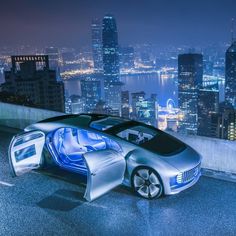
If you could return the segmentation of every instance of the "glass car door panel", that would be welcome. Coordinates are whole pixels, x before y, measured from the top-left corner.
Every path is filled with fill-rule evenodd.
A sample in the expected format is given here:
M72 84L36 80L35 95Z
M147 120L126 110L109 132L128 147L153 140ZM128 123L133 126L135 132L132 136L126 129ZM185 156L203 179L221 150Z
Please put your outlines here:
M9 160L13 176L19 176L34 169L36 169L40 167L42 153L45 142L45 136L43 132L39 131L31 131L18 135L14 136L10 144L9 151Z

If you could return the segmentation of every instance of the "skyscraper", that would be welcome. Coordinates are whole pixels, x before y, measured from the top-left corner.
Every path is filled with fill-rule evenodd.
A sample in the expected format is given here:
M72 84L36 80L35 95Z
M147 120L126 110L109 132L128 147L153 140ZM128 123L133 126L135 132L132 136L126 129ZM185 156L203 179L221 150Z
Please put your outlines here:
M111 108L114 115L121 115L121 87L122 83L120 82L119 61L118 37L117 28L115 18L111 15L105 15L103 19L102 41L103 43L103 61L104 83L104 91L105 101L110 108Z
M10 71L5 71L5 82L2 86L2 90L16 95L27 97L36 107L52 110L64 112L65 108L64 93L64 87L63 82L58 82L56 79L56 71L49 68L49 63L48 56L44 55L37 56L33 55L24 56L12 56L11 59L12 63L12 67ZM38 70L37 66L38 62L41 66L43 63L43 68Z
M102 44L102 26L100 20L96 19L95 18L92 22L91 28L92 34L92 51L93 55L94 67L95 72L102 72L103 68L103 61Z
M219 91L213 87L212 88L208 87L210 88L203 88L199 90L198 95L198 127L197 134L201 136L206 136L211 137L215 135L212 132L211 126L212 120L212 115L217 113L219 108Z
M183 114L183 118L179 122L179 132L189 134L197 134L197 126L198 122L197 117L198 92L198 90L202 86L203 73L203 58L202 54L188 53L190 54L180 54L178 57L178 101L180 110Z
M101 98L101 83L100 79L95 78L91 77L88 77L81 80L81 95L85 102L85 107L84 105L85 112L93 112L94 108L95 110L96 105Z
M228 105L232 105L235 110L236 108L236 41L234 41L228 49L227 49L225 57L225 100Z
M220 108L218 113L212 115L212 119L211 124L212 134L214 134L214 137L224 139L232 140L232 141L236 140L236 110L235 110L231 107L227 107L227 104L223 104L220 104Z
M131 94L132 100L132 113L131 118L133 119L137 119L137 112L138 114L137 108L136 106L137 102L142 101L145 99L145 92L143 91L139 91L141 92L136 92Z
M80 96L76 95L71 95L70 98L71 102L70 106L71 104L71 112L72 114L76 114L83 113L84 112L84 108L85 104L86 104L85 99Z
M57 80L60 81L60 56L58 48L52 47L47 47L45 50L45 54L48 55L49 62L49 66L51 70L52 69L56 71Z
M153 126L157 127L158 116L157 115L158 111L157 110L157 95L155 94L151 94L151 97L147 99L145 99L145 93L143 92L138 92L136 93L132 93L132 119L134 119L145 123Z
M121 112L121 116L125 118L129 118L129 91L122 91L121 95L122 105Z

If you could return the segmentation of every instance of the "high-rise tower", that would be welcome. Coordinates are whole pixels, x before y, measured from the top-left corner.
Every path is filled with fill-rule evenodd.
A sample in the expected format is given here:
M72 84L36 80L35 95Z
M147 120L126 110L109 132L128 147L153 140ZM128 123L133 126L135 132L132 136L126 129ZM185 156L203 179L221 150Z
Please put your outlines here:
M231 45L227 50L225 56L225 100L228 105L232 105L235 110L236 108L236 40L234 41L233 41Z
M103 61L104 83L104 91L105 101L109 107L111 107L113 115L121 115L121 87L119 65L119 57L118 40L118 36L116 23L115 18L111 15L105 15L103 19L102 37L103 51Z
M178 56L178 97L179 107L183 114L183 118L179 121L179 130L181 133L192 134L197 134L197 126L198 122L197 115L198 93L198 89L202 86L203 72L203 58L202 54L188 53L190 54L182 54Z
M56 70L51 70L49 66L49 60L47 55L20 55L16 56L12 56L11 59L12 63L12 67L10 71L5 71L5 82L2 86L3 91L9 92L9 93L20 96L24 96L30 100L35 106L40 108L63 112L65 111L64 90L64 85L62 81L57 81ZM38 68L39 63L42 67L43 64L43 68Z
M100 21L101 20L95 19L92 22L91 28L92 32L92 51L93 55L94 67L95 72L101 72L103 69L103 62L102 45L102 25Z

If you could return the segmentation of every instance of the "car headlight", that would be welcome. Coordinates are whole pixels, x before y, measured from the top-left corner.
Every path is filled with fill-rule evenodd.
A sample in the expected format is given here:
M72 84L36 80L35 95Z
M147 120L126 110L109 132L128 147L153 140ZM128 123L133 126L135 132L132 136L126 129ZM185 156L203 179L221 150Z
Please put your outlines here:
M183 173L180 172L179 174L170 178L170 184L171 186L175 186L183 183Z
M176 181L179 185L180 184L183 182L183 173L180 172L176 177Z

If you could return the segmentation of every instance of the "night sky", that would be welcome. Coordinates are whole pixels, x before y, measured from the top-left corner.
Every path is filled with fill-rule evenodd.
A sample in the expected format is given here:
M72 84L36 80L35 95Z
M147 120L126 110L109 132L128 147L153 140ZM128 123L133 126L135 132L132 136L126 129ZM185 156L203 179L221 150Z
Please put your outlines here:
M144 42L162 45L181 45L185 44L190 45L205 45L212 43L226 42L230 41L230 33L231 17L236 18L236 0L103 0L99 1L95 0L1 0L0 15L0 25L1 31L0 42L0 46L7 45L12 45L28 44L38 46L53 45L57 46L78 47L90 44L91 38L90 26L92 18L96 17L101 18L107 13L111 13L116 17L119 35L119 41L121 44L144 43Z

